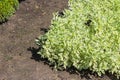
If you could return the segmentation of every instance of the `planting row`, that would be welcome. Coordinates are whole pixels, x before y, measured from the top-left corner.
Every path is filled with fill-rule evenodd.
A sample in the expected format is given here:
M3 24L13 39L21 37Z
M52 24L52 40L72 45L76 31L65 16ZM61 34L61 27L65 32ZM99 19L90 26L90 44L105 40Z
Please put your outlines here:
M74 67L78 70L88 69L92 71L93 72L95 72L100 76L106 72L107 71L115 75L119 78L120 76L120 16L120 0L73 0L69 0L69 9L65 9L64 12L58 13L54 13L54 16L51 22L50 30L45 34L37 39L36 38L36 43L40 48L38 54L40 54L43 58L47 58L50 62L50 64L55 66L56 69L64 69L72 67ZM10 16L13 15L18 8L19 4L18 0L0 0L0 23L1 23L9 19Z

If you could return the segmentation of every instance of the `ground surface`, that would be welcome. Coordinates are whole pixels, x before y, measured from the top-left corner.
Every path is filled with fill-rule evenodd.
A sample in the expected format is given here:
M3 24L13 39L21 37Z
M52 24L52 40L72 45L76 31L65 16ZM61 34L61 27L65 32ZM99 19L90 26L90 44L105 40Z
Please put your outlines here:
M52 70L52 68L48 65L43 62L46 62L36 55L36 51L37 47L34 42L35 38L39 36L40 35L44 34L44 30L48 28L50 24L50 22L52 18L52 13L58 11L60 11L67 7L67 1L69 0L25 0L20 3L20 7L18 11L9 19L9 21L0 25L0 80L115 80L113 77L105 75L102 77L96 77L87 73L83 72L76 74L71 74L70 72L64 71L58 71Z

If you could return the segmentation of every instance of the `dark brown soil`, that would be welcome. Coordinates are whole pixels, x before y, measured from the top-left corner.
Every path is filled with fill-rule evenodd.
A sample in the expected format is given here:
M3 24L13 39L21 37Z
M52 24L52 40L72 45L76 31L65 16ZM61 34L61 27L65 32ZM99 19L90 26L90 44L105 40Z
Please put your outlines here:
M67 4L68 0L26 0L22 0L21 4L20 2L20 7L18 11L6 22L0 25L0 80L117 80L107 75L101 76L103 77L98 77L89 73L89 72L84 71L77 74L78 73L70 73L68 69L68 71L58 71L52 70L52 68L48 65L44 63L46 61L42 59L37 55L36 56L37 47L34 42L36 37L37 37L40 35L44 34L45 30L48 29L49 26L51 21L53 12L60 11L61 11L65 8L67 8Z

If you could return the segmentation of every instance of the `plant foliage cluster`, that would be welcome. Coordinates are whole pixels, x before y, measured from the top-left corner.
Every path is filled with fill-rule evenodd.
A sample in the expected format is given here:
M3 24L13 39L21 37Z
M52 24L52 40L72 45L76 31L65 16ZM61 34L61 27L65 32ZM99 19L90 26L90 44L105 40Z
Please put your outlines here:
M12 15L13 15L13 14L16 10L17 9L18 9L19 2L17 1L19 0L0 0L0 22L4 22L6 20Z
M55 65L56 68L61 68L65 69L70 67L73 66L77 69L80 70L85 69L89 69L94 72L98 73L98 75L105 74L106 71L108 71L113 74L114 74L118 77L120 77L120 0L69 0L69 9L65 10L63 16L60 16L56 14L55 13L53 19L51 22L51 29L44 35L40 37L36 41L39 46L42 46L42 49L37 53L39 54L44 58L48 58L48 59L51 63Z

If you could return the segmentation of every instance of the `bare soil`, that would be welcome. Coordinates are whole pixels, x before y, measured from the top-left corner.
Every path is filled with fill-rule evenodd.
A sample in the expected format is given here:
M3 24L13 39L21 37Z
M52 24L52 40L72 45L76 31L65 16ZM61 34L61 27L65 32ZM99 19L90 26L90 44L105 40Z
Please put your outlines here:
M6 22L2 24L0 24L0 80L117 80L116 78L110 75L103 75L102 77L98 77L95 75L89 73L89 71L82 71L78 73L70 72L72 69L71 70L61 71L56 71L50 67L47 63L46 65L46 60L40 58L40 56L36 54L38 48L34 42L36 37L37 37L44 34L47 28L48 29L49 28L52 17L53 12L60 11L64 10L64 8L67 8L68 2L68 0L27 0L23 0L20 2L20 6L18 11Z

